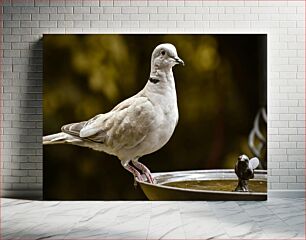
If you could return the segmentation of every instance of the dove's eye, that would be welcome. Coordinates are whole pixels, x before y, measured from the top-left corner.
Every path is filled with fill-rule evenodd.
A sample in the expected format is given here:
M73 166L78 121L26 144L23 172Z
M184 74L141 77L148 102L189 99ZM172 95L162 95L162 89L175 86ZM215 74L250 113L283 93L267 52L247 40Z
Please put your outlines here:
M165 53L165 50L162 50L161 53L163 55L165 55L166 51Z

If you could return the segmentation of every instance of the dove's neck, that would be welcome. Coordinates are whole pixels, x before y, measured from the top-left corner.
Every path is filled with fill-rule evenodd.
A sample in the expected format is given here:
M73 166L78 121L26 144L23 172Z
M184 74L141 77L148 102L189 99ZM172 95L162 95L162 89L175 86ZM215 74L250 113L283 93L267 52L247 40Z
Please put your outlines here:
M172 69L172 67L170 67L160 68L160 67L153 64L151 66L150 78L155 79L162 83L169 83L173 82L174 84L174 79Z
M175 85L174 77L173 75L172 68L166 69L161 69L155 68L157 69L151 69L150 78L147 83L144 89L144 94L152 100L155 101L159 102L160 101L164 101L161 99L165 99L165 101L169 101L174 104L176 104L177 99Z
M159 69L158 67L154 66L152 66L150 74L150 79L153 79L153 81L149 81L148 83L148 87L152 87L154 89L161 91L164 89L166 90L166 89L170 90L170 89L175 91L175 83L173 74L172 69L171 67L167 68Z

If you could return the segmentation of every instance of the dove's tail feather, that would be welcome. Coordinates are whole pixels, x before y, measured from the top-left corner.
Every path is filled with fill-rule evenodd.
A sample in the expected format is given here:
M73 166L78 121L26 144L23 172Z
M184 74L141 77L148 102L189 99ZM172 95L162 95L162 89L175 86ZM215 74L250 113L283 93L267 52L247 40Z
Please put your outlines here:
M62 132L60 133L53 134L51 135L43 136L43 143L44 145L53 144L58 144L71 143L76 139L72 136L68 134Z

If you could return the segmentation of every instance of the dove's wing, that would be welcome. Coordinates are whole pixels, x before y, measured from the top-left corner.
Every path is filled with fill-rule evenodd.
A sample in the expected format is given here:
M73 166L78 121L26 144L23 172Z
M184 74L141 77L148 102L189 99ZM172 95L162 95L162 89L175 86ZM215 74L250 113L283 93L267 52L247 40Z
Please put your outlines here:
M145 97L133 97L122 102L111 111L105 114L98 115L86 122L75 123L66 125L62 127L62 131L64 132L86 140L102 143L107 147L111 148L114 151L123 148L129 149L134 147L141 143L152 129L154 119L154 111L152 103Z

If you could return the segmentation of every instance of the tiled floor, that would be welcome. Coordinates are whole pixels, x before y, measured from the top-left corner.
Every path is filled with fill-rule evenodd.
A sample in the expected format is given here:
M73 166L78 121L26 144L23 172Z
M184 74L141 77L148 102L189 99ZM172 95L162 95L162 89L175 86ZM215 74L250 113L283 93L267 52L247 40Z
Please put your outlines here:
M137 202L73 201L38 201L7 199L1 198L1 224L3 239L128 239L272 239L305 239L305 199L281 199L275 198L261 202Z

